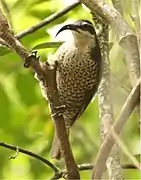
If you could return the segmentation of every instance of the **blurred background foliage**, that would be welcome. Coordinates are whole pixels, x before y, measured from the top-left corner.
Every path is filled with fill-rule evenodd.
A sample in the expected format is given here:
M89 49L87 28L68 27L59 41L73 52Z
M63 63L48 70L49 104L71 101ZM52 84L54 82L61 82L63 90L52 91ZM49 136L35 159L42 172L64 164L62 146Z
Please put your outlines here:
M21 60L14 52L0 57L0 140L32 151L37 153L63 168L63 162L58 162L50 158L50 153L53 131L54 131L49 109L47 103L43 98L33 73L29 69L25 69ZM71 144L77 164L86 163L93 163L98 151L100 144L99 126L100 126L97 96L91 103L80 119L72 129L71 136ZM9 14L5 13L13 29L15 34L39 22L52 14L65 7L74 1L62 0L5 0L6 3L9 9ZM53 171L40 162L20 153L15 160L9 160L8 157L15 153L4 148L0 147L0 179L6 179L10 180L19 179L50 179L53 175ZM110 41L113 45L110 51L111 73L111 98L114 109L114 117L116 118L131 88L129 80L127 68L122 50L119 46L117 37L110 28ZM38 44L55 40L55 34L58 28L64 23L80 19L87 19L91 20L91 16L87 8L79 4L78 7L48 25L33 33L22 38L21 40L24 46L29 50ZM124 128L121 137L124 142L132 153L137 156L139 153L139 123L138 125L139 114L135 109L128 122ZM132 10L132 0L121 0L121 6L123 10L124 18L135 31L135 26L130 17ZM139 179L139 171L135 169L131 170L124 170L125 179ZM56 49L49 49L39 50L38 52L42 60L46 60ZM120 151L122 164L131 163L125 155ZM82 179L89 179L91 174L90 170L86 172L81 172ZM1 2L0 6L5 10ZM64 36L59 38L63 41Z

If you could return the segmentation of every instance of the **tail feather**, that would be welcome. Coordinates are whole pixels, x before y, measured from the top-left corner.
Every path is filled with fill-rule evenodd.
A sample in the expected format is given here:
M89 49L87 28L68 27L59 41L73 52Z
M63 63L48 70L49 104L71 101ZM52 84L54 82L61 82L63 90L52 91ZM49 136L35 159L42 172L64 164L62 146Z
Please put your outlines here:
M57 160L61 159L63 155L62 154L61 152L59 140L57 135L55 131L53 140L52 144L51 153L51 157L57 159ZM69 131L67 128L67 133L69 136Z
M60 145L59 140L55 131L53 140L52 144L51 153L51 157L59 160L61 158Z

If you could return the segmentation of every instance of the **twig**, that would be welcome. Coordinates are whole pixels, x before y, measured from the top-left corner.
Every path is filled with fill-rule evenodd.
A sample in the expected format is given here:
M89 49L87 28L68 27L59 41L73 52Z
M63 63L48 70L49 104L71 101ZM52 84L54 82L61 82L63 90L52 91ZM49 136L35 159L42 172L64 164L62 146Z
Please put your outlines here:
M5 41L0 38L0 46L3 45L9 48L11 47L7 45Z
M26 29L15 35L16 38L19 39L23 38L25 36L37 31L38 30L46 25L47 25L57 19L69 12L71 10L78 6L80 3L80 1L78 0L78 1L73 3L67 7L62 10L59 11L51 15L38 23L34 25L29 28ZM8 46L4 40L0 40L0 44L4 45L10 48L10 46Z
M10 12L8 5L5 0L0 0L2 5L7 17L11 27L12 27L11 17Z
M44 158L28 150L26 150L22 148L19 148L18 146L18 151L29 156L39 160L43 163L48 166L56 173L60 173L61 172L60 169L53 164L51 162ZM17 146L12 145L2 142L0 142L0 146L4 147L8 149L10 149L14 151L17 151Z
M80 171L89 171L94 169L95 165L91 164L82 164L78 165L79 172ZM122 167L122 169L126 169L124 170L129 169L138 169L137 166L136 166L133 164L123 164ZM66 173L66 169L63 169L62 172L64 175ZM106 170L106 169L105 168L105 170Z
M95 167L94 166L93 164L80 164L82 165L78 165L79 172L80 171L84 171L91 170ZM122 168L125 169L136 169L138 168L134 165L130 164L126 164L122 165Z
M48 160L39 155L28 150L26 150L22 148L12 145L2 142L0 142L0 146L4 147L5 148L10 149L17 152L17 148L18 148L18 152L21 153L25 154L40 161L52 169L54 172L55 173L52 179L51 180L59 179L59 178L63 177L63 174L67 172L66 169L62 170L60 169ZM92 170L94 166L93 164L80 164L82 165L78 165L78 169L81 171ZM121 166L123 167L121 168L126 169L134 169L137 167L131 164L126 164Z
M113 115L113 108L110 95L111 84L110 77L110 70L109 51L109 42L108 44L109 36L109 29L108 25L102 17L101 17L96 13L92 13L93 17L96 27L100 29L99 32L98 37L101 50L102 59L103 65L103 71L102 80L99 87L98 93L98 97L100 113L100 132L102 141L104 141L105 138L108 134L107 127L106 129L107 124L113 124L114 120ZM109 179L116 179L120 180L123 179L122 174L122 170L120 162L120 159L117 146L113 146L115 147L111 150L110 156L109 156L106 164L107 166L108 173Z
M117 75L113 73L111 73L111 77L113 80L112 79L113 83L113 87L116 88L118 86L119 88L119 86L124 89L127 93L130 93L131 89L131 87L123 83L123 81L124 83L127 77L126 73L125 76L124 74L122 78L117 77Z
M125 124L128 119L128 118L134 109L139 99L139 95L141 79L140 78L137 82L136 86L134 87L129 95L126 100L116 121L112 127L114 131L118 134L121 132ZM114 144L114 141L111 134L109 134L104 141L101 147L97 157L94 169L95 174L94 172L93 178L98 179L100 179L105 168L105 164L107 159Z
M141 34L140 29L140 20L139 9L138 11L139 4L137 0L132 0L132 15L131 16L136 28L136 32L138 40L138 45L140 48L140 37L141 35L140 32Z
M129 71L129 75L132 86L133 88L136 83L136 82L140 75L139 69L140 65L139 56L139 52L137 40L137 37L126 22L123 19L120 13L114 8L108 4L107 3L103 3L99 0L81 0L81 2L85 4L92 12L96 12L97 13L101 16L111 25L115 32L119 37L119 42L124 52L126 59L127 66Z
M115 141L115 142L126 156L128 157L128 160L129 158L134 165L135 166L141 171L141 168L139 162L137 160L131 153L128 149L127 147L115 132L111 127L110 123L107 128L111 134L113 138Z
M17 146L16 149L16 154L15 155L10 157L9 159L16 159L17 155L18 157L19 152L19 148Z
M132 12L132 17L136 27L136 32L139 33L140 29L140 18L138 9L139 5L138 1L136 0L132 0L132 10L133 14Z
M62 152L64 155L65 163L68 174L67 173L67 178L70 179L80 179L79 172L72 153L69 143L65 126L63 115L60 113L58 113L56 107L62 106L60 105L57 89L56 78L56 67L55 63L54 66L47 63L47 62L43 63L39 61L39 57L36 56L36 52L35 54L30 54L26 49L14 36L9 26L7 21L2 12L0 8L0 38L1 38L21 57L24 62L24 66L27 68L30 67L37 75L39 82L44 90L45 95L46 99L48 99L51 109L51 113L57 115L53 116L54 123L60 144Z
M61 17L67 13L71 10L78 6L80 3L80 1L78 0L78 1L73 3L67 7L62 10L59 11L55 13L41 21L37 24L15 35L15 36L17 39L21 39L21 38L34 32L46 25L57 19Z

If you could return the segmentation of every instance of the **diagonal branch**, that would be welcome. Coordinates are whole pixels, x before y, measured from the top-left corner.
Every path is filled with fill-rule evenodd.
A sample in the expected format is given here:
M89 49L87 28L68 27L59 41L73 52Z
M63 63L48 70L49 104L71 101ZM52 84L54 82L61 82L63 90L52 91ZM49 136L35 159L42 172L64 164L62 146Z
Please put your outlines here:
M116 121L112 127L116 134L119 134L122 130L130 115L134 109L137 103L138 103L139 97L140 88L141 78L137 81L137 83L135 87L134 87L129 95L126 100ZM95 165L93 172L93 179L99 179L101 178L105 168L105 164L107 159L114 144L114 139L112 137L111 132L106 138L103 143L98 154Z
M133 163L135 167L141 171L141 169L140 165L138 161L134 155L133 156L127 147L115 132L111 127L110 123L107 128L111 134L113 139L114 139L116 144L118 145L121 150L128 158L132 163L132 165Z
M61 17L76 7L80 4L80 1L79 0L66 7L64 9L57 12L51 15L38 23L26 29L15 35L16 38L19 39L23 38L25 36L37 31L38 30L46 25L47 25L57 19ZM10 48L6 43L5 41L0 39L0 44L1 44Z
M19 39L20 39L25 36L30 34L38 30L44 26L61 17L67 13L71 10L78 6L80 3L80 1L79 0L75 2L70 5L62 10L59 11L53 14L41 21L37 24L19 33L14 36Z
M1 4L4 11L5 12L11 27L12 27L12 23L11 18L10 10L8 6L8 3L4 0L0 0L0 4Z
M7 21L2 12L0 8L0 38L2 38L12 49L14 51L19 55L24 62L24 66L28 68L29 67L35 72L40 83L44 89L45 96L47 97L51 108L51 111L54 123L60 144L63 155L64 153L64 158L67 171L68 171L67 178L70 179L80 179L79 172L72 153L68 139L64 121L63 114L58 112L56 107L60 107L61 105L59 101L58 93L57 89L56 80L56 65L52 66L47 63L47 62L43 63L39 61L39 57L36 56L36 54L30 54L26 49L14 36L11 29L10 28Z

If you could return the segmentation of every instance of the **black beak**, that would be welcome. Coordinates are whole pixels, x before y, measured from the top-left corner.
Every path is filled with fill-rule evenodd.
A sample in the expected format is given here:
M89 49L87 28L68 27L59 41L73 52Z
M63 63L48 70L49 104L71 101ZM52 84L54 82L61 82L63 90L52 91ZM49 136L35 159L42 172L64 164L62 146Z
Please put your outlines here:
M73 30L79 32L77 29L79 28L75 25L73 24L69 24L64 26L57 32L56 36L61 32L65 30Z

